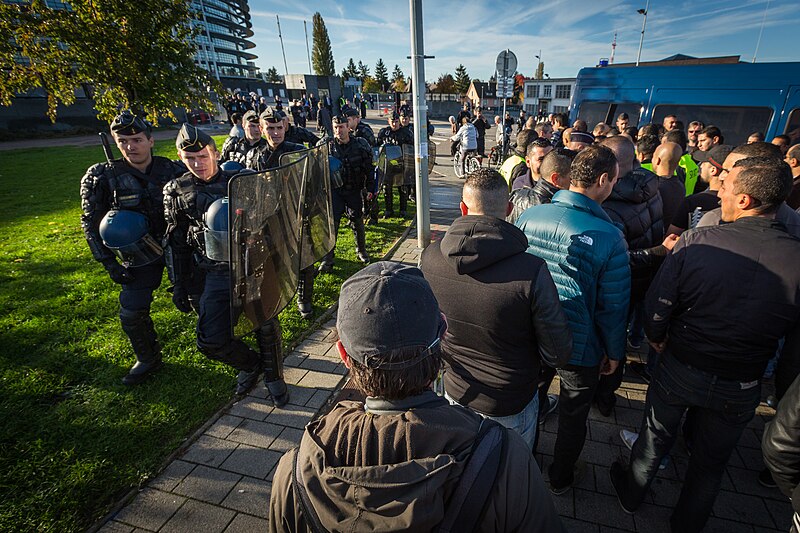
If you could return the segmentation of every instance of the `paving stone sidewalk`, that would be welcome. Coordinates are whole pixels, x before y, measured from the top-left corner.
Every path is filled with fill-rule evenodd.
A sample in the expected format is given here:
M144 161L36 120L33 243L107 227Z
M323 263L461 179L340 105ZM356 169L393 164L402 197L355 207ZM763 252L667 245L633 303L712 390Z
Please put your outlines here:
M265 531L273 470L282 454L299 443L303 429L331 399L344 382L346 371L336 351L335 319L330 319L286 356L285 377L291 391L291 402L285 409L275 409L267 403L262 385L223 412L193 444L100 529L103 533L160 532L242 532ZM689 458L679 441L675 447L670 465L655 480L647 503L633 516L623 513L613 493L608 476L609 464L618 457L628 455L619 437L619 429L639 430L647 386L642 381L627 375L611 418L604 418L592 407L583 459L587 465L586 474L573 490L552 498L569 532L606 532L629 531L653 533L669 530L669 516L678 496ZM760 439L764 424L774 412L763 403L732 457L706 531L762 533L790 530L791 506L777 489L766 489L757 483L757 474L763 467L760 450ZM440 175L432 181L431 225L433 240L438 240L458 213L460 181ZM542 429L539 459L545 473L552 458L558 418L552 416ZM415 230L394 252L390 259L416 265L419 257ZM557 378L550 391L557 392Z

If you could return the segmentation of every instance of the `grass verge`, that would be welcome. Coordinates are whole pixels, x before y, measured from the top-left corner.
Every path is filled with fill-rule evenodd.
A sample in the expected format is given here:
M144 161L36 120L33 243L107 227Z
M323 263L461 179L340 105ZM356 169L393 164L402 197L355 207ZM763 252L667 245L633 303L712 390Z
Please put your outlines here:
M161 462L231 397L234 370L205 358L195 349L194 316L179 313L170 302L167 278L155 295L151 313L163 347L166 367L152 379L136 388L125 388L119 381L135 359L118 321L118 289L91 256L80 228L79 181L86 168L103 157L99 146L18 150L0 153L0 472L0 531L83 531L103 515L121 494L154 474ZM352 234L344 224L340 231L335 270L316 279L315 317L336 301L341 283L361 267L355 256ZM409 222L393 218L367 229L369 252L375 257L381 256ZM292 304L280 315L285 343L292 343L308 326ZM173 143L166 141L156 143L156 154L174 157Z

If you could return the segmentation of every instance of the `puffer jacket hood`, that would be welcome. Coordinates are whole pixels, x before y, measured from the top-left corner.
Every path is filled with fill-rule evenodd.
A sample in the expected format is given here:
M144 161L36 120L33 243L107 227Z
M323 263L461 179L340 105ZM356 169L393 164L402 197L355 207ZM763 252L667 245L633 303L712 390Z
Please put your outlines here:
M441 250L448 263L460 274L470 274L502 261L511 256L524 252L529 247L524 233L518 228L501 219L494 217L482 215L466 215L455 220L441 242Z

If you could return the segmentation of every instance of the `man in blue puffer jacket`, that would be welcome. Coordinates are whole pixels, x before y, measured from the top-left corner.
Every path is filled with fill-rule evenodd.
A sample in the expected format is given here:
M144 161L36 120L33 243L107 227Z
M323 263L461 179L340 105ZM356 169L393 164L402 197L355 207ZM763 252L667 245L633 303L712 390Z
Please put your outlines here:
M600 205L611 194L618 175L618 165L614 153L605 146L591 146L580 152L571 165L571 188L555 193L551 203L532 207L523 212L516 224L528 237L528 252L545 260L555 283L573 336L573 353L568 365L558 370L561 382L559 409L559 422L553 462L549 470L551 490L555 495L565 493L576 480L576 464L585 440L587 418L600 375L612 374L624 355L631 278L625 238Z

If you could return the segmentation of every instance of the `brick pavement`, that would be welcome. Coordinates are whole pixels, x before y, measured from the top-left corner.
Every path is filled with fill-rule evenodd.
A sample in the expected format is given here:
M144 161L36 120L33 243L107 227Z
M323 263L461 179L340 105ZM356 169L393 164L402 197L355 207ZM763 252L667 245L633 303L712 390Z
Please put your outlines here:
M291 402L285 409L275 409L266 402L263 387L217 414L211 425L175 460L100 528L103 533L160 532L250 532L267 528L268 502L274 468L281 455L299 442L303 428L329 402L345 380L345 370L335 350L335 320L330 319L287 355L285 373L291 392ZM669 530L668 517L680 491L680 479L687 468L687 455L680 442L676 444L670 465L654 481L649 499L633 517L624 513L613 494L607 471L613 460L628 453L619 439L619 429L637 430L642 418L646 384L628 375L618 393L618 404L610 418L604 418L592 407L586 444L581 458L587 463L586 474L573 490L552 498L569 531L598 533L624 531L655 533ZM707 531L728 533L789 531L791 506L778 490L760 487L756 478L763 465L760 452L761 430L773 411L762 403L756 416L744 434L730 462ZM440 175L432 178L431 226L433 239L438 239L457 215L460 181ZM558 418L552 416L542 429L539 459L545 473L552 457ZM390 259L416 265L420 254L416 241L416 232L412 231ZM555 380L550 392L556 392L559 383Z

